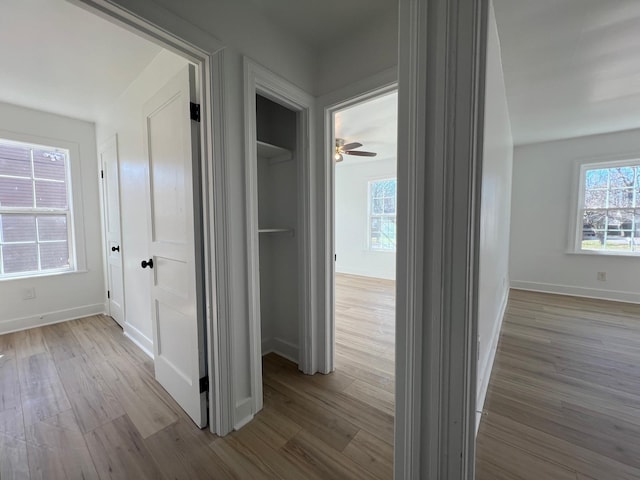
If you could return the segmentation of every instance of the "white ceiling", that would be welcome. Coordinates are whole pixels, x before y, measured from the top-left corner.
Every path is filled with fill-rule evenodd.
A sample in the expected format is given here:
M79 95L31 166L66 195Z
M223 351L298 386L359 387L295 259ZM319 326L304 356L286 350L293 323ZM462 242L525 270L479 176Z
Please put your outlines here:
M316 49L320 49L337 42L359 30L366 28L368 23L388 12L389 8L397 8L398 0L252 0L248 0L251 5L257 8L275 25L288 30L308 45Z
M514 143L522 144L616 131L640 127L640 0L494 0Z
M344 139L345 143L358 142L364 145L356 150L377 152L377 157L361 157L345 155L343 161L337 165L344 165L389 159L395 159L397 155L397 92L393 92L336 112L335 117L335 137Z
M62 0L0 0L0 101L24 106L91 121L95 120L100 112L119 96L160 51L159 47L125 30Z

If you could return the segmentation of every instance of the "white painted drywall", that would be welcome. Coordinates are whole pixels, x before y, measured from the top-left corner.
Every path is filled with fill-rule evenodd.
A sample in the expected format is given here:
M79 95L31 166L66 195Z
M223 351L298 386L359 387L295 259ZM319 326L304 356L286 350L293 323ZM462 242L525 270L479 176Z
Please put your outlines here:
M5 280L0 281L0 334L103 312L105 307L106 291L103 274L102 242L98 185L96 137L94 124L87 122L4 103L0 103L0 138L4 130L13 135L28 135L23 139L27 142L32 135L44 142L50 139L77 145L80 158L72 158L72 186L76 210L76 224L82 224L76 231L76 241L84 244L85 254L79 253L79 264L84 271L59 275ZM36 298L23 301L24 290L28 288L34 288Z
M509 257L512 161L513 145L500 52L500 43L492 5L489 12L487 51L486 87L482 184L480 242L480 266L478 290L478 318L479 354L477 374L478 395L477 402L477 411L482 408L497 346L508 295L509 281Z
M152 6L156 3L212 35L228 46L233 48L236 53L247 56L278 74L307 92L313 92L316 76L315 72L316 54L310 47L296 38L290 31L276 26L263 16L258 8L253 8L252 2L233 0L216 0L203 2L198 0L157 0L147 2ZM115 0L127 8L127 0Z
M576 220L574 197L577 193L578 173L575 166L582 161L601 161L626 158L640 158L640 130L626 131L516 147L514 157L510 274L512 287L549 292L634 302L640 302L640 258L636 257L589 254L568 254L570 240L570 224ZM606 272L606 281L597 281L597 272Z
M390 68L396 68L398 61L398 11L397 4L392 4L388 12L361 30L355 30L353 34L343 37L323 49L318 59L315 91L316 95L324 95L362 80Z
M149 258L148 244L150 234L148 230L149 201L146 189L147 181L147 160L144 149L143 115L142 107L149 98L181 69L187 65L187 61L164 49L155 58L114 103L112 109L102 115L97 125L98 145L117 133L120 168L120 182L122 239L121 250L122 255L125 297L125 320L124 331L149 352L153 352L153 340L149 273L140 267L141 260Z
M350 157L345 156L345 160L337 164L335 170L335 250L337 257L335 268L337 273L343 273L389 279L395 279L395 251L391 252L371 250L367 242L368 230L368 185L369 181L392 178L396 178L396 158L359 163L349 163Z

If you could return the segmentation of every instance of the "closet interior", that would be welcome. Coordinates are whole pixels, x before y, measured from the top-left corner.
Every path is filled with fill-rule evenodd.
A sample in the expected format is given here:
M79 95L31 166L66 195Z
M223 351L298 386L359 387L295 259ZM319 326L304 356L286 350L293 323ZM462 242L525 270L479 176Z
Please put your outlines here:
M299 364L299 320L300 316L299 293L299 248L297 236L298 222L298 160L296 156L298 149L298 114L291 110L261 95L256 95L256 102L258 231L259 235L260 321L261 327L262 355L274 352Z

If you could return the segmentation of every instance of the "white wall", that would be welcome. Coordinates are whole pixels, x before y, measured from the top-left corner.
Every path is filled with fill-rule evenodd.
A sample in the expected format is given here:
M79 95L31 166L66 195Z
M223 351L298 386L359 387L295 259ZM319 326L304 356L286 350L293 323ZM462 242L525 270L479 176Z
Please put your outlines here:
M147 190L147 159L144 151L143 106L159 89L181 69L187 65L187 61L170 52L163 50L115 102L111 110L103 114L97 124L97 136L99 145L117 133L120 170L120 187L122 238L121 249L122 253L125 296L125 320L124 331L149 352L153 352L153 340L149 273L140 267L140 261L149 257L149 234L148 230L149 202Z
M86 253L78 252L78 264L85 264L83 270L73 273L50 276L5 280L0 281L0 334L23 329L103 312L105 307L106 289L103 277L102 244L98 190L98 178L95 127L92 123L12 105L0 103L0 138L3 130L11 135L23 135L39 137L43 141L61 141L76 146L80 158L71 158L71 162L76 162L72 168L72 185L76 215L76 222L85 224L83 230L76 232L76 240L84 244ZM36 298L28 300L22 300L26 288L35 288ZM73 171L77 166L79 171Z
M374 180L396 178L396 159L379 160L360 163L349 163L349 156L343 162L336 164L335 173L335 249L337 256L335 268L337 273L343 273L389 279L395 279L395 251L389 252L370 250L367 242L368 230L368 182Z
M387 13L365 28L337 41L323 49L317 63L317 76L315 90L316 95L323 95L352 84L390 68L396 68L398 61L398 5L394 2Z
M508 295L509 277L509 242L513 145L500 52L500 45L493 8L491 4L489 15L487 56L484 139L482 183L480 243L479 301L478 312L479 356L477 374L478 395L477 402L477 411L482 409L496 350Z
M640 129L516 147L514 155L513 190L510 275L512 287L550 292L640 303L640 258L635 257L568 253L570 241L570 223L575 222L574 199L577 195L578 175L576 165L581 161L602 161L626 158L640 158ZM597 272L606 272L607 280L603 282L596 279Z
M172 0L154 0L159 4L212 35L231 48L238 54L245 55L270 69L307 92L313 92L316 78L315 71L316 57L315 52L285 29L276 27L266 19L261 14L250 2L231 0L183 0L179 2ZM127 7L127 0L117 0L116 3L120 3Z

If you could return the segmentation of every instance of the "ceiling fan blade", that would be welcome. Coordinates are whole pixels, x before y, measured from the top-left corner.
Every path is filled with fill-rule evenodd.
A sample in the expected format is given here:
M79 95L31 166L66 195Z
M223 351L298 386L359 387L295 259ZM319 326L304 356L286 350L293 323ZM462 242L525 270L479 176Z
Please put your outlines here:
M350 151L345 151L344 154L367 157L373 157L377 155L377 153L373 152L361 151L357 151L354 150Z
M357 142L354 142L343 145L342 144L342 149L346 151L346 150L350 150L361 147L362 145L361 143Z

